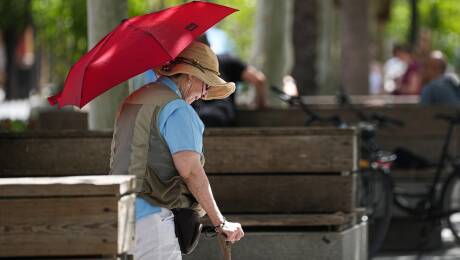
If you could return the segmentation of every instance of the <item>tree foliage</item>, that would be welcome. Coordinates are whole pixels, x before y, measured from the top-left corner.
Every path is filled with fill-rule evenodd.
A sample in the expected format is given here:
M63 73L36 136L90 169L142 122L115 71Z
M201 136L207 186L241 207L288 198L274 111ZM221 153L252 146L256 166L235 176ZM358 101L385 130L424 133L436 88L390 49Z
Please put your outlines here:
M253 45L255 32L254 31L255 26L256 8L257 1L253 0L220 0L214 2L235 8L240 10L239 11L231 15L218 24L218 28L219 27L227 32L231 38L235 41L237 54L239 54L244 60L248 60L250 56L252 49L251 49Z
M70 68L87 50L87 27L86 0L74 0L70 1L56 0L34 0L32 4L33 17L36 24L36 42L43 55L47 57L50 67L50 80L61 87Z
M15 27L20 29L25 27L24 11L28 1L32 1L32 14L36 30L38 50L45 51L51 68L50 72L51 80L61 86L72 64L87 51L87 31L86 0L20 0L8 1L2 0L0 4L0 30L7 28ZM460 24L457 20L460 15L460 5L457 0L418 0L418 7L420 18L420 25L422 30L430 30L432 34L433 48L442 50L448 57L451 62L455 62L455 55L459 48L460 38ZM236 52L244 59L249 59L254 39L254 30L256 7L257 0L214 0L215 3L231 6L240 10L226 18L216 26L226 31L236 44ZM406 41L409 28L410 9L408 0L392 0L391 17L386 29L387 39L402 42ZM186 0L128 0L128 12L130 17L155 11L187 2Z
M27 11L28 5L29 0L18 0L14 1L0 1L0 30L6 30L12 28L16 28L14 29L20 30L24 29L28 22L25 16Z
M432 46L434 49L438 49L444 52L451 63L455 63L455 59L456 52L460 47L460 23L457 21L460 16L460 5L458 0L418 0L418 11L420 15L420 30L427 30L431 32ZM403 42L407 39L407 35L409 27L410 12L409 1L405 0L393 0L393 4L391 12L391 19L387 26L386 34L393 40Z
M211 2L224 5L239 9L239 11L227 17L216 26L227 32L231 39L235 40L237 54L246 59L249 58L254 35L253 31L255 20L255 10L257 1L253 0L215 0ZM128 0L129 12L130 17L156 11L184 3L188 1L182 0L170 0L166 1L156 0Z
M32 0L32 13L34 21L36 25L37 49L43 52L50 65L50 80L60 87L63 83L68 72L71 67L83 54L87 52L87 25L86 0ZM215 0L214 2L236 8L240 10L225 19L220 23L217 26L226 31L231 38L235 40L238 54L247 59L250 55L253 38L253 29L256 0ZM130 17L145 14L187 2L186 0L128 0L128 13ZM11 11L21 8L20 4L11 4L14 3L21 3L29 0L17 0L15 1L0 1L0 15L10 15L12 18L4 19L0 19L0 27L7 22L21 21L24 19L16 19L14 15L18 12Z
M33 20L31 14L31 0L19 0L15 1L0 1L0 33L2 33L3 43L6 52L5 67L6 76L5 83L6 99L19 98L24 98L28 93L29 88L33 86L30 75L31 70L27 68L22 67L22 75L18 73L21 65L18 58L18 44L27 26L33 25ZM23 80L21 85L19 82Z

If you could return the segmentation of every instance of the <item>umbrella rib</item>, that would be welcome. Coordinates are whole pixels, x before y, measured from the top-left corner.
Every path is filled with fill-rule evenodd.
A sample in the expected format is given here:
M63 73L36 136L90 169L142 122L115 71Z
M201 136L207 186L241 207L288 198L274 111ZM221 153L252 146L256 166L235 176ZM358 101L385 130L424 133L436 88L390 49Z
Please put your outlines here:
M94 58L99 51L99 49L91 58L87 64L89 65L87 67L86 65L83 73L82 78L83 80L85 77L85 75L90 64L93 62ZM108 36L103 43L99 48L100 49L104 47L113 35L113 32L115 31L111 31ZM80 91L80 97L82 97L83 86ZM79 103L80 105L80 109L82 106L81 98Z
M130 24L127 25L127 26L132 29L138 31L139 31L149 36L157 42L165 52L166 53L170 56L171 60L173 58L169 53L168 51L163 45L153 34L149 32L136 27Z

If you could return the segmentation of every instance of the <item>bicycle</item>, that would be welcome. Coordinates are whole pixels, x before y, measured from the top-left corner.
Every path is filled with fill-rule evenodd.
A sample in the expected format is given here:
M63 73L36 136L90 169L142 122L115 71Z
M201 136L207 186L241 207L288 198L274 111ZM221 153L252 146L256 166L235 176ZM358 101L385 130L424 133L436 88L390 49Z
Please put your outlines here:
M394 186L394 181L390 173L392 164L395 158L391 153L382 152L375 141L375 131L386 123L402 126L402 122L385 116L381 114L374 114L367 115L349 106L357 115L361 123L357 125L362 143L361 147L360 174L363 185L364 201L360 204L368 208L370 226L372 227L372 222L380 221L380 229L385 233L388 222L392 214L392 203L388 203L391 197L396 206L411 216L425 220L429 220L435 225L439 220L451 231L456 243L460 244L460 158L455 158L449 154L449 147L455 126L460 124L460 111L455 115L437 115L436 119L446 120L449 124L445 137L440 158L436 164L436 169L434 177L425 193L411 193ZM300 105L308 117L304 124L309 125L316 121L329 123L341 127L348 125L338 116L322 117L313 111L297 97L292 97L277 89L273 89L282 99L293 105ZM383 242L384 234L376 238L370 238L370 256L375 255ZM338 95L339 105L350 105L350 98L342 92ZM409 200L414 198L418 199L414 206L410 205ZM380 194L384 195L384 199L377 199L373 196ZM447 178L441 179L442 173L447 173ZM384 176L382 181L376 180L377 176ZM374 191L380 186L382 192ZM367 123L374 120L374 126ZM377 174L372 174L368 170L373 170ZM420 242L420 247L424 246ZM381 213L378 213L380 207ZM423 243L423 237L420 238Z
M378 129L388 124L399 125L404 125L399 120L393 119L377 113L373 113L367 114L353 109L360 121L356 126L360 135L360 145L361 156L359 164L359 174L363 193L358 195L360 206L366 208L366 215L369 225L372 230L370 239L369 250L369 256L371 257L376 255L382 245L390 224L392 216L393 194L393 181L391 177L391 167L396 157L393 153L383 151L376 142L375 136ZM316 122L330 124L340 128L345 128L349 126L339 115L335 115L328 117L323 117L309 108L300 97L292 96L288 95L276 87L272 87L272 91L276 93L280 99L292 106L300 106L307 116L304 125L309 126ZM348 102L348 96L347 99L342 98L343 103Z
M460 160L449 154L450 143L452 139L453 131L456 125L460 125L460 111L454 115L438 114L434 118L447 121L449 124L441 151L441 155L436 166L435 174L428 187L427 193L415 193L407 192L401 189L394 189L394 202L397 207L410 215L421 219L430 221L433 225L438 222L444 222L445 226L450 229L454 238L456 243L460 244ZM415 205L411 207L410 199L416 199ZM442 174L447 174L446 178L442 180Z
M460 158L455 158L449 154L449 147L455 126L460 124L460 110L455 115L437 114L434 118L447 121L449 125L445 136L440 158L436 164L436 168L434 177L426 193L414 193L406 192L395 185L392 191L395 206L412 216L425 220L429 220L432 225L438 222L444 222L445 226L450 229L456 243L460 245ZM350 104L350 98L345 92L344 88L340 88L340 92L337 99L341 105ZM416 160L416 165L423 166L430 166L430 163L422 157L412 154L412 158ZM420 198L412 207L406 198ZM447 173L447 177L443 181L440 176L444 173ZM392 120L395 125L403 125L397 121ZM422 234L427 234L426 230L422 230ZM395 181L389 176L394 186ZM422 242L424 237L420 236ZM422 248L423 243L419 243Z

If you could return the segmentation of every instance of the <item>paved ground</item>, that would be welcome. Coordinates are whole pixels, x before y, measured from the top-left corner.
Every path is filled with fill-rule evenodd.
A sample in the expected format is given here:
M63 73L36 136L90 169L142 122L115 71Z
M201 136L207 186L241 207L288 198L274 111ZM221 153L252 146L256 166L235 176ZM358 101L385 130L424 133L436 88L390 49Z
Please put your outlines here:
M449 231L443 230L442 236L444 243L444 248L442 249L431 252L426 252L422 254L417 254L417 252L411 252L397 253L399 252L391 253L387 253L377 257L373 258L373 260L455 260L460 260L460 245L454 243L453 237Z
M388 254L374 258L374 260L452 260L456 260L460 259L460 247L456 246L458 247L448 247L445 249L433 252L427 253L420 255L415 254L417 253L402 253Z

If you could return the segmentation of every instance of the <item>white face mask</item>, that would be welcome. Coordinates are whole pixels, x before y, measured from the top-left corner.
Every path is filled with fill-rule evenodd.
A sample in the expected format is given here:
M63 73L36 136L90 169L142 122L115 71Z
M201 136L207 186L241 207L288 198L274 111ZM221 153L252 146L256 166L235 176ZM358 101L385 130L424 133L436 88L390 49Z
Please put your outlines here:
M182 97L186 102L190 104L197 100L198 100L206 96L208 87L205 83L196 77L192 76L188 76L189 78L185 86L181 87L180 86Z

